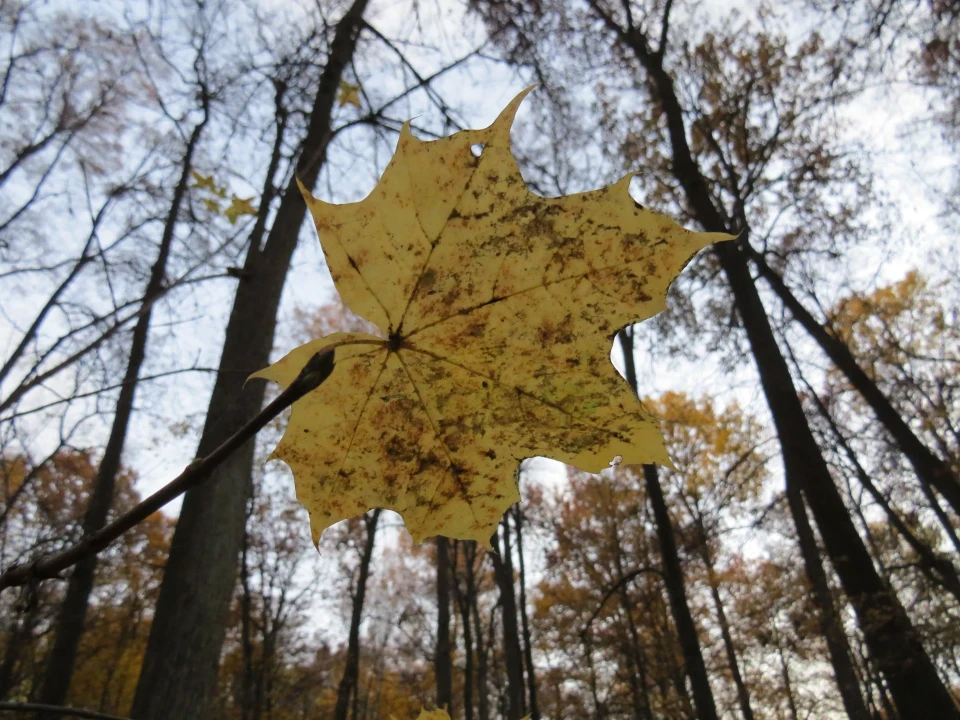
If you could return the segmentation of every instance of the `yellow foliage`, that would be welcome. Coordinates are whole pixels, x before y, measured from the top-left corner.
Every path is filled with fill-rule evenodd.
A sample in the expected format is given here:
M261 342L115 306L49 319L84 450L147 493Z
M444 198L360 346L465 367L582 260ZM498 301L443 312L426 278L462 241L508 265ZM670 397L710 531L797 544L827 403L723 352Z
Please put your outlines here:
M206 176L203 175L192 169L191 175L197 183L193 187L201 189L205 189L210 191L216 193L217 189L214 179L212 175Z
M433 142L417 140L405 124L394 156L373 192L361 202L335 206L318 200L301 187L314 219L334 281L346 306L381 329L384 336L340 332L302 346L257 375L288 386L313 354L335 348L335 369L328 381L294 405L287 431L273 454L293 468L299 499L309 511L315 543L329 525L377 506L399 511L416 542L435 535L476 540L486 547L504 510L519 499L515 476L521 459L544 454L593 473L601 471L618 455L624 463L670 463L655 423L609 361L612 339L618 329L664 310L668 285L698 250L729 235L689 232L667 218L639 207L628 195L629 175L609 188L547 200L528 191L510 148L510 128L525 91L485 130L466 130Z
M233 194L231 200L231 204L223 213L225 217L229 220L231 224L235 224L238 218L244 215L256 216L258 210L251 205L252 197L243 199Z
M351 105L358 108L361 106L359 95L360 86L355 84L350 83L343 79L339 84L337 101L340 107Z

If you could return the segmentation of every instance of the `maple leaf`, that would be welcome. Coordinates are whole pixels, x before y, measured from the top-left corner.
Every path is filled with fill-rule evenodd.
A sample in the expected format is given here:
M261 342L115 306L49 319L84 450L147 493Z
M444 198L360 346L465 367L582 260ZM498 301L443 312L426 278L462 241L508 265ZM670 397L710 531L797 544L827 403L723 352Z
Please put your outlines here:
M213 213L219 214L221 211L220 205L216 201L209 198L204 198L203 203L207 210Z
M255 216L258 210L251 205L252 197L243 199L235 195L231 197L231 205L225 209L223 214L227 217L231 224L235 224L238 218L244 215L250 215Z
M360 86L355 84L350 83L343 79L339 85L337 98L339 107L343 107L349 105L359 108L361 105L359 94Z
M273 455L292 467L300 501L310 513L314 542L333 523L379 506L400 512L416 543L434 535L473 539L487 548L503 512L519 498L516 475L523 458L546 455L590 472L600 472L618 455L624 463L670 463L654 420L609 361L615 332L662 311L669 283L700 248L731 236L692 232L636 204L628 194L630 175L606 189L548 199L528 191L510 148L510 130L516 110L529 89L513 100L488 129L463 131L436 141L420 141L405 124L394 156L374 190L361 202L333 206L302 190L317 227L331 274L346 306L381 329L385 337L342 332L305 344L256 375L288 386L313 354L335 348L335 370L322 386L294 404L287 429ZM484 146L478 158L470 148Z

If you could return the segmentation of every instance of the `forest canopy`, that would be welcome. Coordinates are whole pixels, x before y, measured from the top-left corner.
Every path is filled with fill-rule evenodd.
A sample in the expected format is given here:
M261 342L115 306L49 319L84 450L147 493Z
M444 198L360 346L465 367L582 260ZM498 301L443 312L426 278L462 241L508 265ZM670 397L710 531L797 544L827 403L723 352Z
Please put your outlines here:
M750 3L477 0L435 3L322 0L111 0L95 4L16 0L0 4L0 637L0 708L67 718L62 706L130 718L405 720L442 708L455 720L854 718L960 717L960 402L960 271L956 259L960 16L953 4L929 1ZM325 431L348 360L321 352L306 385L299 367L279 373L296 394L247 377L323 336L374 338L385 355L412 359L419 340L399 301L378 315L378 298L421 293L420 315L453 320L432 326L430 352L467 369L449 379L422 367L423 416L387 412L393 390L373 383L386 424L362 439L362 482L317 485L348 509L319 523L303 482L267 456L306 428ZM419 498L419 522L347 493L401 474L405 455L391 437L454 443L466 420L489 415L491 432L527 441L475 446L495 453L500 502L472 532L444 538L444 510ZM524 290L590 256L591 242L617 250L603 274L525 305L535 322L506 324L492 335L471 334L473 282ZM591 435L553 431L532 442L550 412L507 414L489 387L454 412L448 398L467 398L483 363L503 387L537 394L566 419L601 413L600 435L636 421L667 455L605 446ZM656 231L627 225L659 216L676 238L703 238L653 270L643 245ZM467 190L434 194L422 165L389 160L419 149L457 147L441 170ZM413 232L446 262L405 274L397 248ZM589 197L603 235L549 213ZM476 254L465 234L432 244L429 228L485 223ZM180 474L182 500L142 503ZM537 87L503 124L497 113L530 84ZM351 283L378 263L365 299ZM567 316L581 339L560 353ZM409 188L410 205L397 204L392 187ZM556 373L572 357L582 374Z

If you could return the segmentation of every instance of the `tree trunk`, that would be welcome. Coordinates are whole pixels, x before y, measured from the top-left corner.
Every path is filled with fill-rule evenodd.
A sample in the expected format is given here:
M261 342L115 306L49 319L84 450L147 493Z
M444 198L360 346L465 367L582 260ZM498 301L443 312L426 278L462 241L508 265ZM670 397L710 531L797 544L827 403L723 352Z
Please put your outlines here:
M646 488L654 515L663 564L663 573L672 611L685 661L687 674L690 679L698 720L719 720L695 625L686 599L682 569L671 522L655 465L644 465L643 470Z
M489 554L494 566L495 574L500 593L505 663L507 675L507 695L508 703L506 720L519 720L525 715L522 655L517 624L517 611L512 570L508 515L501 522L503 529L503 556L498 556L499 544L496 534L492 539L495 551Z
M458 577L453 586L460 615L463 632L465 661L464 676L464 720L473 720L474 645L470 609L475 600L470 594L474 591L472 581L468 579L466 591L461 592ZM472 576L476 545L474 541L454 541L454 576L457 577L456 569L458 553L462 547L464 561L464 571Z
M858 616L859 624L873 659L883 671L897 706L920 717L960 718L960 711L937 673L912 624L894 592L884 584L850 518L806 420L787 365L775 339L744 254L736 243L721 243L712 248L733 293L735 308L745 329L782 449L787 488L801 489L812 510L829 557ZM700 225L708 231L728 232L687 143L683 114L672 80L662 65L662 56L649 50L639 29L625 34L616 28L646 70L665 117L672 150L673 170Z
M209 481L187 492L175 532L131 714L138 720L189 720L205 714L205 706L214 692L230 599L236 580L246 498L250 490L254 444L252 440L223 463ZM262 408L264 383L243 384L250 373L267 365L272 346L278 305L290 262L307 209L293 177L284 192L264 248L252 240L245 265L245 277L240 280L227 329L220 365L197 455L205 456ZM315 185L331 135L330 120L343 70L352 59L367 0L355 0L337 27L325 69L322 73L296 174L308 189ZM261 201L261 212L267 212L270 198L266 193Z
M252 497L248 502L247 518L242 540L240 565L241 601L241 646L243 662L240 699L241 709L241 720L249 720L251 715L253 692L254 688L253 667L252 622L252 600L249 579L248 560L249 538L249 525L253 510L251 504Z
M437 536L436 541L437 560L436 571L438 614L438 628L434 662L437 691L437 707L446 709L449 713L452 709L452 684L450 630L450 577L449 544L447 537Z
M771 268L760 254L748 247L747 252L760 273L795 318L799 322L872 409L879 421L910 463L920 481L936 489L946 500L960 518L960 479L947 463L925 445L875 382L864 372L846 344L831 333L814 318L787 286L778 273Z
M89 503L83 518L83 534L88 535L99 530L105 525L113 500L116 477L120 470L122 454L133 408L140 370L145 359L151 319L153 302L163 292L167 264L182 203L188 188L193 156L209 116L209 100L204 92L202 100L205 117L193 129L185 149L180 176L174 191L169 214L165 222L157 258L154 263L143 296L143 309L134 328L128 363L118 397L110 433L97 473ZM55 638L44 673L41 689L37 699L40 704L65 705L96 573L97 555L91 555L79 561L72 571L64 600L58 612L55 627ZM44 717L57 717L47 713Z
M861 486L867 490L886 515L889 522L920 558L919 568L928 580L940 586L960 602L960 577L956 568L950 560L937 554L908 527L873 481L828 410L818 396L808 387L808 395L815 404L820 415L828 425L837 444L853 467L856 476ZM945 526L950 528L949 521Z
M653 720L649 697L646 669L646 662L634 616L634 605L628 590L628 582L624 581L625 575L623 561L623 551L616 526L613 527L614 542L613 555L616 571L618 575L618 598L626 619L630 641L626 652L628 669L630 673L629 681L631 689L632 710L636 720ZM628 375L634 369L632 347L632 331L629 335L630 348L629 352L625 349L624 353L627 360Z
M0 667L0 699L7 699L18 682L16 667L24 649L30 645L32 641L39 603L31 603L25 612L21 613L14 628L9 635Z
M470 606L470 610L474 625L477 656L477 670L478 720L489 720L489 703L487 682L488 676L487 658L489 645L485 645L483 627L479 613L476 581L471 555L471 561L467 568L467 596Z
M699 547L701 558L706 568L708 582L717 615L729 668L731 672L737 692L738 701L744 720L754 720L748 689L741 673L735 647L719 589L713 562L707 542L705 530L701 519L697 517L697 522L700 542Z
M804 566L813 591L813 601L817 607L819 624L827 646L841 698L850 720L869 720L869 714L860 690L859 681L851 659L849 644L834 604L813 531L809 523L802 497L799 490L788 488L787 499L797 532L798 542L804 562Z
M523 554L522 535L522 512L518 504L513 507L513 516L515 521L519 570L520 602L519 606L523 638L523 648L526 667L526 675L529 705L529 716L534 720L541 720L537 702L536 683L536 676L532 654L532 645L526 601L525 580L525 563Z
M337 698L334 714L334 720L347 720L351 695L356 693L359 669L359 633L370 564L373 552L376 530L381 510L377 508L364 517L367 533L366 541L361 559L356 589L354 593L350 628L348 638L347 656L343 675L338 687Z
M777 650L781 663L781 674L783 681L789 712L790 710L790 720L799 720L799 715L795 700L791 678L790 676L788 662L778 638Z

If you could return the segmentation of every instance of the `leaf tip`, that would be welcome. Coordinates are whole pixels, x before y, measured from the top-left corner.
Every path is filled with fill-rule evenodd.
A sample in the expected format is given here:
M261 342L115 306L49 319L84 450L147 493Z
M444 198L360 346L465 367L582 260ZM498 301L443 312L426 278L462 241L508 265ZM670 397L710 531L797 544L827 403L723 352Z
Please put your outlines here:
M516 114L522 102L525 98L537 85L531 85L523 90L503 109L494 122L488 129L491 133L491 142L494 144L500 144L509 148L510 142L510 131L514 122Z

